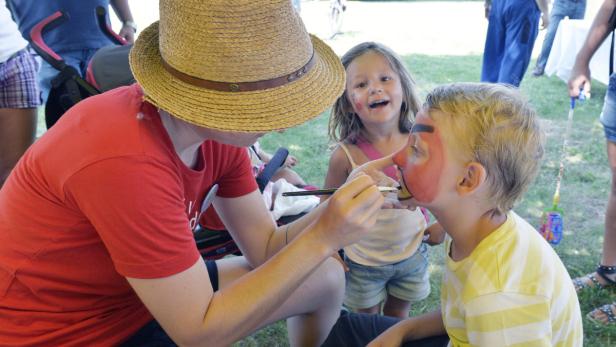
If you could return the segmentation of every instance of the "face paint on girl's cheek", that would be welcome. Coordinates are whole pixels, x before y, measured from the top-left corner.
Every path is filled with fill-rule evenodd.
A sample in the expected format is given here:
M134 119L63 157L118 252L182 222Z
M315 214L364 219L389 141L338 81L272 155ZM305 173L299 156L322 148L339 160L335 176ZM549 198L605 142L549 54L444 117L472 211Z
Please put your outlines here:
M438 129L434 128L432 119L426 119L424 124L417 123L411 131L419 137L421 142L425 144L424 148L427 152L417 156L413 153L414 149L410 147L414 142L413 138L409 136L409 144L399 152L395 154L393 160L400 169L402 176L402 182L415 199L420 202L431 202L435 197L438 191L438 186L444 163L443 146Z
M358 112L362 110L363 108L362 104L358 99L357 101L357 96L354 92L350 95L350 99L356 112Z

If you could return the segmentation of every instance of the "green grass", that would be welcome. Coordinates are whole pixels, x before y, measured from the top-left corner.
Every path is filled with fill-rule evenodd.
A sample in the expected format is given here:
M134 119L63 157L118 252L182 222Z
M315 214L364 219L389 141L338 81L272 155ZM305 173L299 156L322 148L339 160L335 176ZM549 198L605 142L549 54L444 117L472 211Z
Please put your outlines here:
M560 207L564 210L565 231L563 240L555 249L573 277L587 273L595 267L600 257L603 238L603 221L610 179L602 127L598 120L606 87L597 82L593 86L593 98L576 107L566 158L564 179L562 183ZM551 205L566 126L569 103L566 84L556 77L533 78L528 72L520 88L541 115L546 135L546 151L539 176L515 210L534 225L539 226L542 211ZM330 113L326 112L310 122L285 132L268 134L260 141L264 148L272 151L281 146L286 146L300 161L297 170L308 182L318 185L322 185L331 149L327 136L327 120ZM465 81L478 81L480 76L481 56L461 57L412 55L404 57L408 67L416 79L422 97L437 84ZM413 315L437 308L439 300L439 290L443 268L443 246L431 248L431 275L432 293L426 300L415 305L411 313ZM239 342L236 346L287 345L285 324L279 322ZM585 346L605 346L614 345L616 338L616 327L597 326L584 318ZM583 315L596 306L616 300L615 292L595 290L582 293L580 299Z

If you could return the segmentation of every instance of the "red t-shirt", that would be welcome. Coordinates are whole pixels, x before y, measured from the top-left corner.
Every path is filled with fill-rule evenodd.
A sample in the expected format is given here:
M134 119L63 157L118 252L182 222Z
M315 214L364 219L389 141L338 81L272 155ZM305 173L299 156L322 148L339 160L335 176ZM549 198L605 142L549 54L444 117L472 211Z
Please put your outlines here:
M218 196L227 197L242 196L257 189L245 149L206 141L201 147L201 155L196 169L188 169L178 157L154 107L143 101L141 87L134 85L89 98L73 107L56 125L27 151L0 192L0 345L110 345L120 343L153 318L124 278L161 278L181 272L195 263L199 258L191 229L198 219L201 201L214 182L219 184Z

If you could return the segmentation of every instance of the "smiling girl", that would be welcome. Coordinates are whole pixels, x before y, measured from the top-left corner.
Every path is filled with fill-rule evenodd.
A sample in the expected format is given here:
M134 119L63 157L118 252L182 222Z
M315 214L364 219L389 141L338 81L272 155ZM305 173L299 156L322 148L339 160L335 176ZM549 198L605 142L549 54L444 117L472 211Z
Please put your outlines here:
M330 158L329 167L325 182L326 188L335 188L343 184L353 169L362 164L394 153L406 144L414 117L419 107L414 81L398 56L386 46L372 42L365 42L354 47L341 58L347 74L345 93L334 104L329 126L330 137L338 143ZM426 234L429 245L441 243L444 235L440 225L434 224L428 228L426 219L419 209L410 210L402 206L393 197L389 209L381 210L374 230L360 241L344 249L345 261L348 266L345 305L357 312L380 313L382 308L384 315L407 318L411 303L426 298L430 292L429 275L427 269L427 246L421 242ZM397 181L396 167L392 166L383 170L386 175Z

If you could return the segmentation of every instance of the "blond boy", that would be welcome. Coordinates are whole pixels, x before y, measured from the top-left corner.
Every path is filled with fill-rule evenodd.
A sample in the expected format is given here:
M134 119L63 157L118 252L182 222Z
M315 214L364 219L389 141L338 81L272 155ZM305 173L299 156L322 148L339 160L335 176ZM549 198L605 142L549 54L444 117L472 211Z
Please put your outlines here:
M441 310L400 321L396 324L374 324L384 332L369 346L401 345L417 346L438 345L443 342L429 342L424 338L447 334L452 346L553 346L581 346L583 337L581 316L576 294L567 271L554 251L532 226L511 210L536 176L543 151L542 136L537 115L516 90L502 85L465 83L440 86L429 94L422 110L418 113L408 145L392 158L400 169L407 200L411 204L427 207L435 216L449 235L446 245L446 265L441 292ZM361 324L373 318L342 316L329 337L344 336L340 328ZM366 342L372 338L366 335Z

